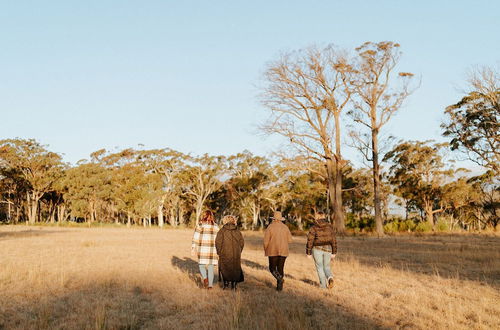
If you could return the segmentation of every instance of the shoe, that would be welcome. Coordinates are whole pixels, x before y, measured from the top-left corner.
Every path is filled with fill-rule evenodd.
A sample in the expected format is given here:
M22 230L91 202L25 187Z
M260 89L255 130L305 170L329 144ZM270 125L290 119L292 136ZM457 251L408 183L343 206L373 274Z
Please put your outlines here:
M329 289L333 288L334 282L334 281L333 277L329 277L328 280L327 288Z
M208 278L204 278L206 279L203 279L203 288L208 288Z
M283 289L283 285L284 281L281 277L281 279L278 279L277 282L277 291L282 291Z
M229 282L228 281L224 281L223 284L223 290L224 290L229 287Z
M208 289L206 290L210 290L214 288L210 286L206 288Z

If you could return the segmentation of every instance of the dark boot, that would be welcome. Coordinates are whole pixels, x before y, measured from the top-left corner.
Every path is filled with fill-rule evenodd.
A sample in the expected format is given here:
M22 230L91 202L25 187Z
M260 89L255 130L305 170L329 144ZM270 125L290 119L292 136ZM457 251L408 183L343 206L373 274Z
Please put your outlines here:
M282 291L283 287L284 279L282 275L277 271L276 270L273 272L273 276L277 279L277 285L276 290L278 291Z
M225 291L226 287L227 289L229 285L229 281L223 281L223 288Z

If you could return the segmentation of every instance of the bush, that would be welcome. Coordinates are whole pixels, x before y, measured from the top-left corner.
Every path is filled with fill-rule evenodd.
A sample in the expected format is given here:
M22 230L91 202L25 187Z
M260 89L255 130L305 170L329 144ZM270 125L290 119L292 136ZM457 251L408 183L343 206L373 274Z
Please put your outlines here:
M389 222L384 225L384 232L387 233L394 233L399 231L399 226L397 222Z
M433 230L431 229L433 229L431 224L425 221L423 222L418 223L415 229L418 232L428 232Z
M415 222L413 220L407 219L409 220L402 221L399 226L399 230L402 231L414 231L417 226Z
M441 231L441 232L445 231L449 231L450 229L448 223L445 219L441 218L440 218L437 223L436 226L437 231Z

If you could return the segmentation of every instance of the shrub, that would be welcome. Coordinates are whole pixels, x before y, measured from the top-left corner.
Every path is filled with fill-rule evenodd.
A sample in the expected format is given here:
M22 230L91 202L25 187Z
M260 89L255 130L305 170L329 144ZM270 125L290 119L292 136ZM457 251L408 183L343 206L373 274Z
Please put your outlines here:
M384 232L387 233L394 233L399 231L399 227L397 222L389 222L384 225Z
M437 231L441 231L441 232L445 231L449 231L450 229L448 223L445 219L441 218L440 218L437 223L436 226Z
M407 219L409 220L402 221L399 226L399 230L402 231L414 231L417 225L416 224L413 220Z
M431 229L433 229L431 224L425 221L423 222L418 223L415 229L418 232L428 232L433 230Z

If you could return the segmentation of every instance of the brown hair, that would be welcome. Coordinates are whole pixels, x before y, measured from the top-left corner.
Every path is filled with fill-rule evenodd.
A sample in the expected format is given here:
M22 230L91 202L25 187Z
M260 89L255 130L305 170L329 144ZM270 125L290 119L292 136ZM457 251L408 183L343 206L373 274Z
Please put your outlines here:
M203 212L202 216L200 221L203 223L215 224L215 218L213 212L209 210L207 210Z

